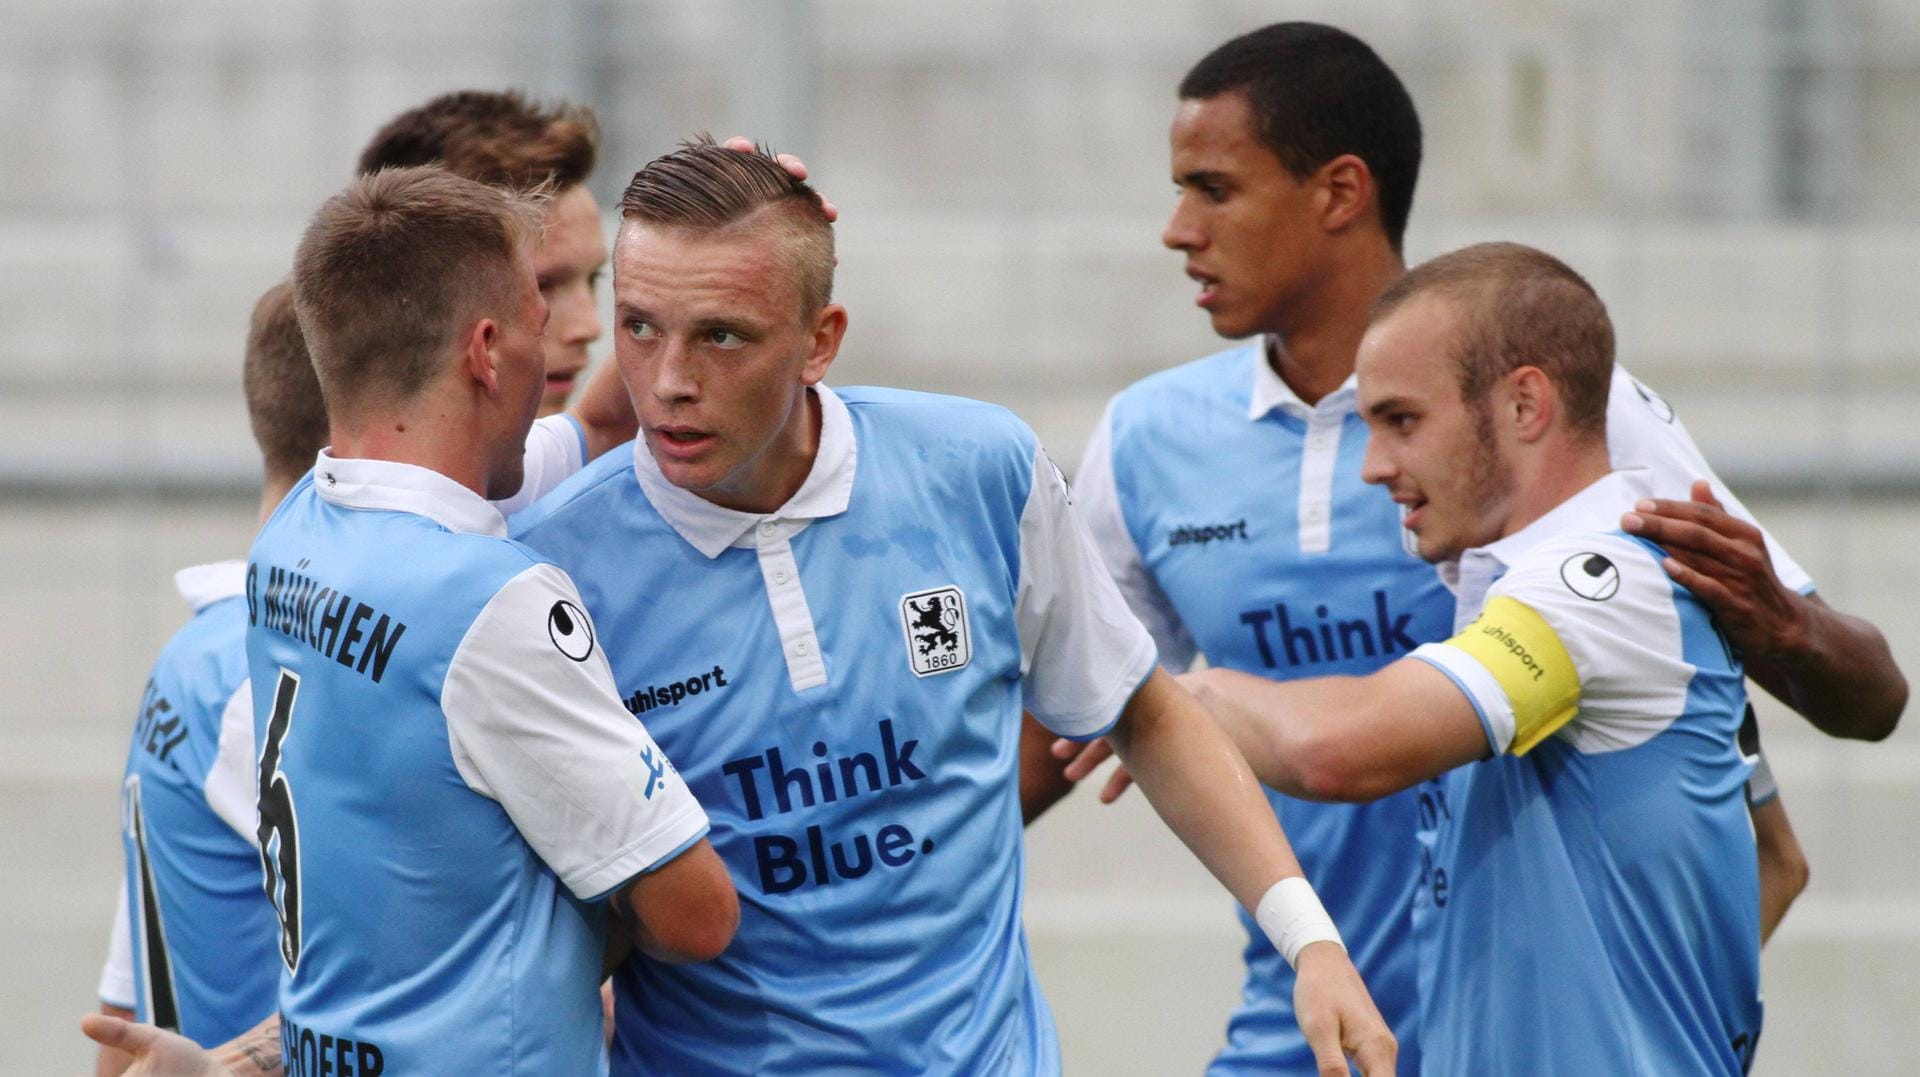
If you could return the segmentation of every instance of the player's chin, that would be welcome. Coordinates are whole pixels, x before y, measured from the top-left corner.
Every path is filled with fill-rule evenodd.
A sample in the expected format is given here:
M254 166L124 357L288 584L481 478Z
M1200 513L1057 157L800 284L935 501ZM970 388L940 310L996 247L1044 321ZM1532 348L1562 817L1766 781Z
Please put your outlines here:
M564 386L556 387L550 383L540 402L537 415L540 419L564 412L569 404L573 393L574 383L570 378Z

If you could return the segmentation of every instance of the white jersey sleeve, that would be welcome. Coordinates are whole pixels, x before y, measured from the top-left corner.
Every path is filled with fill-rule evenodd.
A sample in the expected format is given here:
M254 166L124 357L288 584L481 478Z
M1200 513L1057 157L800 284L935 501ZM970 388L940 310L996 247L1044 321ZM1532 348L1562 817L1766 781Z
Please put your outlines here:
M1174 672L1183 672L1192 666L1198 649L1181 617L1145 565L1124 519L1112 463L1111 422L1113 405L1110 401L1091 437L1071 488L1075 507L1085 524L1093 545L1127 605L1146 628L1156 647L1159 663Z
M578 898L592 899L671 859L708 831L708 817L644 727L619 701L607 660L571 579L555 565L541 564L527 569L502 588L476 618L450 662L441 698L456 767L473 791L498 801L532 848Z
M242 682L223 710L215 760L208 770L203 788L206 803L217 816L251 845L258 846L258 785L255 769L252 703L250 680Z
M1761 526L1714 472L1670 405L1663 399L1616 364L1609 394L1606 435L1613 469L1644 468L1652 474L1654 496L1667 499L1687 500L1694 480L1706 479L1728 513L1757 527ZM1765 528L1761 527L1774 569L1783 585L1802 594L1810 593L1816 588L1810 576Z
M1112 582L1069 500L1065 480L1041 448L1036 447L1030 493L1019 524L1020 560L1015 619L1021 639L1024 704L1051 731L1082 740L1103 734L1155 665L1154 643Z
M1610 751L1639 745L1665 729L1684 712L1695 669L1683 659L1682 627L1670 580L1647 548L1619 536L1588 533L1562 536L1538 545L1492 587L1476 619L1451 640L1418 647L1413 656L1440 667L1470 696L1482 718L1492 751L1522 754L1557 732L1583 752Z
M584 467L587 461L585 434L579 423L570 415L563 413L537 420L529 430L523 461L523 482L519 491L509 497L492 502L504 518L530 506Z
M131 1011L137 1008L135 976L132 951L127 889L124 880L117 890L118 895L110 935L108 952L98 984L98 997L103 1004Z

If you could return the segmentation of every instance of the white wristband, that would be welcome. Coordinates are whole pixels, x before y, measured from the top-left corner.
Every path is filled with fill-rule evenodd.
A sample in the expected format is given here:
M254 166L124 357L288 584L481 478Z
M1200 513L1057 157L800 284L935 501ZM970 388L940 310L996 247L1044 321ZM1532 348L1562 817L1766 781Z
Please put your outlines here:
M1255 911L1256 922L1292 967L1302 949L1313 942L1328 941L1344 947L1344 943L1313 888L1303 877L1293 876L1282 879L1271 887L1261 899Z

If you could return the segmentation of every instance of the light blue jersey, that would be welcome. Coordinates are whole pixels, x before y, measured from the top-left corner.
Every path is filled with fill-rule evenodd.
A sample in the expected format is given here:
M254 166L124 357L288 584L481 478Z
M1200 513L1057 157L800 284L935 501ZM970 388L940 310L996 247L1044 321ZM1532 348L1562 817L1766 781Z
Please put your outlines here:
M641 726L620 708L590 621L565 574L506 537L503 517L474 493L436 472L400 464L323 455L268 522L253 548L246 579L247 645L257 724L260 860L280 923L282 1043L289 1074L589 1074L604 1071L598 980L604 944L604 907L594 899L690 846L705 831L705 817Z
M1503 1077L1542 1074L1741 1074L1750 1066L1760 1030L1758 885L1755 849L1744 789L1751 766L1737 742L1746 707L1742 666L1701 603L1663 572L1659 547L1612 529L1622 513L1652 490L1643 473L1614 472L1513 536L1467 554L1457 566L1462 632L1415 655L1445 671L1476 705L1493 757L1450 772L1437 834L1433 907L1422 920L1425 1071Z
M259 858L253 844L252 727L243 641L246 625L242 561L187 568L175 577L180 592L194 608L194 617L164 646L152 669L135 722L122 790L122 813L133 991L130 998L105 1000L133 1009L140 1020L176 1031L205 1046L221 1044L254 1026L274 1010L278 984L275 911L261 894Z
M1153 664L1151 642L1114 591L1066 504L1064 485L1026 428L1003 409L970 401L880 389L820 389L820 451L802 488L777 512L763 516L726 510L668 484L642 443L624 461L612 453L514 521L516 536L570 572L596 615L624 700L674 758L713 819L712 841L737 882L743 915L733 945L713 963L671 966L636 957L618 973L614 1071L621 1074L818 1073L1046 1074L1061 1068L1051 1015L1031 970L1021 920L1023 863L1017 775L1022 704L1060 734L1090 738L1107 728Z
M1429 565L1407 553L1397 507L1385 490L1362 483L1359 472L1367 438L1351 382L1309 408L1268 367L1263 345L1256 341L1142 380L1115 397L1076 477L1074 492L1103 554L1134 609L1155 633L1163 663L1178 671L1202 651L1210 663L1280 680L1370 672L1448 634L1455 602ZM1401 1072L1417 1072L1419 1044L1409 909L1418 872L1414 832L1423 792L1412 789L1365 805L1311 803L1267 791L1302 866L1343 935L1355 964L1400 1043ZM1245 911L1247 980L1213 1073L1316 1073L1313 1057L1294 1020L1292 972Z

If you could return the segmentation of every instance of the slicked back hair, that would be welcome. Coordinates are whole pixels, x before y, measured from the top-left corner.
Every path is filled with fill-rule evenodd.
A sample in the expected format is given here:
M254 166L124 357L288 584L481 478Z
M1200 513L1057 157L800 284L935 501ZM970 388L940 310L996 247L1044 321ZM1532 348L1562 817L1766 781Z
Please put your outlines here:
M269 483L291 483L312 466L318 451L329 443L329 424L322 393L297 320L291 281L282 281L266 291L256 304L252 314L243 365L243 384L253 436L261 451Z
M295 254L293 288L299 322L330 412L365 400L404 401L420 391L447 361L460 333L481 315L506 321L521 316L515 287L526 249L540 229L544 203L533 195L519 195L454 175L438 167L389 169L358 178L322 205L304 233Z
M1204 100L1235 92L1245 95L1254 118L1257 137L1296 179L1304 179L1337 156L1351 153L1366 162L1375 182L1382 227L1394 251L1400 250L1414 195L1422 153L1421 126L1411 98L1397 76L1366 43L1342 30L1312 22L1283 22L1256 30L1221 45L1196 64L1179 85L1180 98Z
M634 222L706 232L736 227L766 227L773 230L782 261L797 282L803 318L809 318L830 303L834 268L834 237L820 196L806 183L793 177L764 149L749 153L721 147L703 135L654 160L634 176L619 205L623 224Z
M1437 296L1451 303L1459 316L1459 329L1451 346L1463 397L1471 408L1483 409L1494 384L1520 366L1538 367L1557 387L1568 426L1581 434L1603 437L1615 355L1614 333L1606 308L1588 281L1558 259L1534 248L1514 243L1483 243L1438 256L1403 275L1376 300L1369 323L1377 323L1419 296Z
M557 191L584 181L593 171L599 151L599 128L593 112L587 107L562 101L546 107L518 93L468 90L445 94L394 118L376 134L359 159L357 173L367 175L382 169L438 164L456 175L484 183L527 191L545 188Z

